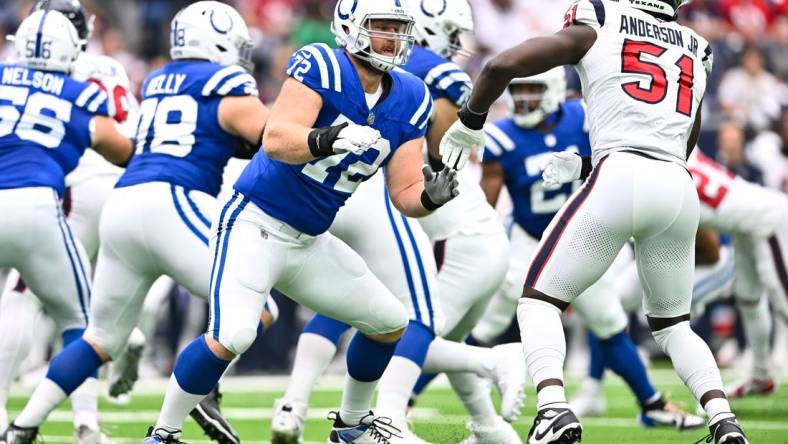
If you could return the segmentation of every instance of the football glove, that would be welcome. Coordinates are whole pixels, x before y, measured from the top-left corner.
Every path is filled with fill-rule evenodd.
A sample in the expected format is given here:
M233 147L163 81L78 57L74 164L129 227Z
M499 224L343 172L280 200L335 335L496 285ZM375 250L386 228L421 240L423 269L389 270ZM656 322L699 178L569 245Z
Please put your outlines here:
M436 174L429 165L424 165L422 169L424 177L424 190L421 195L421 203L427 210L434 211L455 197L459 194L459 183L456 176L457 172L447 166Z
M361 154L378 142L381 137L379 131L370 127L344 123L339 125L326 128L318 128L311 131L308 138L308 143L310 151L314 157L322 157L351 152L355 154Z
M552 153L548 160L543 167L542 177L544 189L555 189L566 183L575 181L581 177L582 159L579 155L566 151Z
M482 159L485 144L482 130L476 130L469 128L463 124L461 120L457 120L447 131L441 141L439 149L444 165L460 170L466 165L471 153L476 152L478 160Z

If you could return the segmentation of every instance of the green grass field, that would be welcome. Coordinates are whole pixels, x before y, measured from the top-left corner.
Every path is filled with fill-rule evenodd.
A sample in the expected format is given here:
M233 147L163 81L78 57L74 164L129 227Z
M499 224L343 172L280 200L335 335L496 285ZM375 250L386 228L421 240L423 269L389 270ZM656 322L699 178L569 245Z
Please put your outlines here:
M632 396L620 380L609 376L606 390L608 409L607 417L584 419L583 444L650 443L692 443L706 435L706 429L681 434L673 430L647 430L639 427L635 419L637 412ZM222 407L246 443L261 443L268 442L272 403L283 392L281 379L261 378L233 379L225 384ZM418 435L431 442L441 444L457 443L469 435L464 426L466 419L465 412L455 395L447 387L439 385L429 389L422 397L413 415L413 424ZM140 443L146 430L155 420L162 400L163 382L143 387L142 392L135 395L130 405L119 407L101 402L103 428L118 443ZM788 443L788 391L784 390L771 397L757 397L736 401L733 405L747 431L752 443L763 444ZM340 399L340 392L334 384L331 388L321 385L314 394L306 432L306 443L324 443L331 423L324 419L329 410L336 409ZM71 411L65 408L54 413L43 429L45 443L72 443ZM687 391L677 378L668 370L652 371L656 384L686 409L694 409ZM525 414L515 425L522 437L526 435L531 422L534 405L533 393L529 391ZM188 443L202 442L206 439L190 418L185 427L183 439ZM9 413L13 419L24 404L26 396L16 393L9 401ZM578 380L570 381L568 389L570 394L576 389Z

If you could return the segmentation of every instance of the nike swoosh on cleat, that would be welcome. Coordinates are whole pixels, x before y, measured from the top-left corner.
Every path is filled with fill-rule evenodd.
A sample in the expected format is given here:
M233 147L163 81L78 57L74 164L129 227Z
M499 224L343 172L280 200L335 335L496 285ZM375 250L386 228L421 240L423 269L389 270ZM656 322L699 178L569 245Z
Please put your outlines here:
M539 431L539 427L538 425L535 431L535 435L534 435L537 441L541 441L546 435L550 430L555 422L558 418L568 413L568 411L564 411L553 417L551 422L552 424L547 426L546 429L541 432Z

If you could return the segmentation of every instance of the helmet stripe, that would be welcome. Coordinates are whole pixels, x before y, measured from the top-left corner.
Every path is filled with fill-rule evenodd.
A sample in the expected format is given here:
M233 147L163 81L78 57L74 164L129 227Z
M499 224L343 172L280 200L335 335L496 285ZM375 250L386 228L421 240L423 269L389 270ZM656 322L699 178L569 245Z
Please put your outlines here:
M42 16L38 29L36 36L36 40L34 58L41 58L41 51L43 32L43 27L47 16L49 12L47 9Z

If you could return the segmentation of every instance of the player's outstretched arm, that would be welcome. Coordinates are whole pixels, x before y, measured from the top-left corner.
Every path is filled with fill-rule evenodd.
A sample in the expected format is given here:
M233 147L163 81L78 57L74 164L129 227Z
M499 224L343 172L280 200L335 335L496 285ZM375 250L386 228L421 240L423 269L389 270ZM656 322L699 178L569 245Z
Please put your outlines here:
M133 153L133 145L131 140L119 132L115 120L109 117L101 116L95 116L90 123L93 127L92 138L92 148L110 162L116 165L125 167L128 163Z
M574 24L552 35L533 38L502 52L489 61L484 67L480 76L475 83L468 105L473 112L482 114L487 112L492 104L496 101L514 78L532 76L546 71L554 67L578 63L596 41L597 35L595 30L589 26L580 24Z
M264 130L263 141L263 148L267 156L272 159L291 164L300 164L316 159L309 149L308 138L322 106L322 98L318 93L292 78L287 78L277 98L270 111L270 116Z
M249 96L241 96L239 97L226 97L221 100L218 109L218 118L220 126L229 133L239 137L244 141L244 150L236 150L236 157L249 158L259 149L264 129L269 116L269 110L257 97Z
M441 140L446 132L457 119L458 115L459 107L450 100L445 98L439 98L433 101L433 117L429 125L426 137L429 153L433 159L440 159L439 148Z
M395 207L403 214L410 217L424 217L458 195L458 182L456 178L456 172L447 168L437 173L433 172L427 165L423 165L422 148L424 141L423 137L409 141L398 148L386 166L386 177L390 198ZM429 170L424 172L423 168Z

